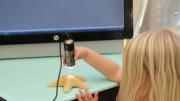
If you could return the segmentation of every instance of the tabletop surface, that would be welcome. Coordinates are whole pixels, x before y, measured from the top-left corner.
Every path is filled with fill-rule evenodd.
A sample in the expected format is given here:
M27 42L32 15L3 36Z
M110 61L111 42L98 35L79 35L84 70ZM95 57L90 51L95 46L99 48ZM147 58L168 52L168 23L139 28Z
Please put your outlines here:
M16 59L4 60L0 60L0 97L2 97L8 100L9 101L52 101L55 95L55 91L56 91L55 87L48 87L48 83L56 80L58 75L59 69L60 61L59 57L47 57L45 58L36 58ZM109 80L104 76L82 60L80 60L76 62L76 66L73 70L69 70L65 68L62 68L62 75L65 74L74 74L82 76L86 78L86 82L89 86L90 88L89 89L92 94L96 91L101 91L109 89L117 86L118 84L114 82ZM70 92L66 93L63 93L63 88L59 87L58 101L67 101L75 99L75 94L79 92L79 88L73 88ZM104 56L111 59L115 62L119 64L122 64L121 54L105 54ZM109 67L104 67L107 68Z

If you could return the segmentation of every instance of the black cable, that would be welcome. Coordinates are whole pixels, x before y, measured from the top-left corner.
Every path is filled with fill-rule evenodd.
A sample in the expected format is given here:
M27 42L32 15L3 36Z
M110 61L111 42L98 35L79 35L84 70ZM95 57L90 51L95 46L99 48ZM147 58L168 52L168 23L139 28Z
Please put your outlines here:
M59 42L59 49L60 63L60 67L58 76L57 81L56 90L56 94L53 100L54 101L57 99L58 94L58 90L59 80L61 73L62 65L62 61L61 48L61 42Z
M65 35L68 39L72 39L72 35L66 32L65 31Z

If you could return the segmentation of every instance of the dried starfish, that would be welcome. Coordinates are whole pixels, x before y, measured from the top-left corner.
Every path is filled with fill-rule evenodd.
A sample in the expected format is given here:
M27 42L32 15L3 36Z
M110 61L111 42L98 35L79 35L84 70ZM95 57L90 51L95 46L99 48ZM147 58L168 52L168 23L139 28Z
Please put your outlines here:
M65 93L69 92L72 88L73 87L84 88L82 89L88 88L88 86L85 82L85 78L82 77L77 75L64 75L60 77L59 81L59 85L57 86L64 86L64 90L63 90ZM55 82L51 82L47 85L50 87L56 87L57 83L57 81L53 81Z

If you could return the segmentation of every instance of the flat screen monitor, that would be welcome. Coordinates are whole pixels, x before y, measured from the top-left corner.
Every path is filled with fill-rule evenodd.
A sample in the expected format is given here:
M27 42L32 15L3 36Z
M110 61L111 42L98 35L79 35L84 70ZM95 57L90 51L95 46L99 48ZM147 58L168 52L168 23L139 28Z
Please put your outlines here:
M7 45L30 44L51 43L55 43L53 36L58 34L61 38L62 33L70 33L76 42L111 40L117 40L126 38L130 38L133 36L132 11L132 0L12 0L1 0L0 3L0 45Z

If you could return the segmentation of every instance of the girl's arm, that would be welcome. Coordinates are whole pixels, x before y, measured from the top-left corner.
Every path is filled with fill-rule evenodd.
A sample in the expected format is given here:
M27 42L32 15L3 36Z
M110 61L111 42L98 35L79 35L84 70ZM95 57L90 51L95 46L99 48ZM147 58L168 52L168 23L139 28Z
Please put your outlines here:
M116 82L120 82L122 78L122 68L117 64L111 60L101 55L90 49L83 47L76 47L75 60L79 59L80 58L84 59L87 63L94 67L96 67L94 68L103 74L108 78L111 80Z

